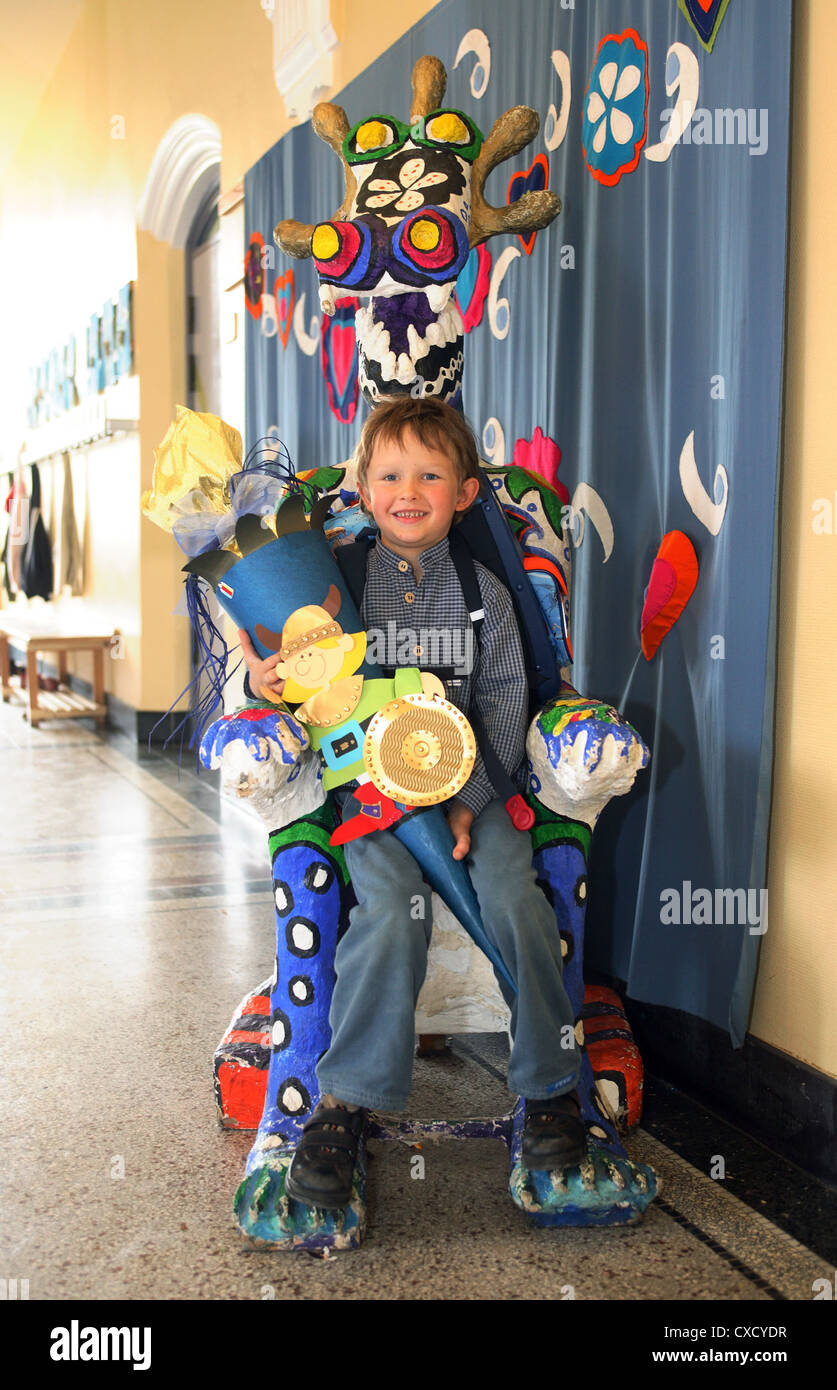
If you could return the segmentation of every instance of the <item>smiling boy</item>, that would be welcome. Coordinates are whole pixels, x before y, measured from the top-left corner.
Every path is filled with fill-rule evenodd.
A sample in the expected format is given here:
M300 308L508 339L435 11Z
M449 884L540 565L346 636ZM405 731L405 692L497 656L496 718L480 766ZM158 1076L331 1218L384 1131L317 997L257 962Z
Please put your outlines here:
M432 920L430 891L409 851L393 836L381 830L345 844L346 862L358 901L335 955L336 980L330 1013L331 1045L316 1067L323 1099L306 1125L287 1178L287 1192L296 1199L320 1207L343 1207L350 1198L353 1169L365 1110L403 1111L411 1083L416 1000L425 976ZM572 1010L562 983L561 943L554 912L535 880L530 837L514 828L478 754L470 779L446 806L454 859L466 858L486 930L517 983L516 996L498 979L511 1012L510 1088L526 1098L522 1161L530 1169L552 1169L577 1165L587 1152L575 1089L579 1066ZM423 633L469 629L470 620L447 540L458 515L472 505L479 491L478 458L473 435L460 412L432 398L401 397L380 404L366 420L357 451L359 496L380 532L369 556L361 615L367 629L386 630L389 624ZM522 785L529 695L520 637L509 593L488 569L475 564L484 616L471 670L444 682L446 697L466 713L474 706L503 768ZM261 662L244 632L240 635L253 689L266 686L281 694L275 656ZM394 664L425 666L420 641Z

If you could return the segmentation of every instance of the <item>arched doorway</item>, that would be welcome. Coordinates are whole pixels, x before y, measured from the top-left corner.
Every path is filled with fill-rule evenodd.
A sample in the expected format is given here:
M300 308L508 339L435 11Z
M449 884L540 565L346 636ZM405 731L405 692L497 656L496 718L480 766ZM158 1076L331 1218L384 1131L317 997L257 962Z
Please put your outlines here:
M214 122L199 114L192 113L179 118L164 135L157 147L137 210L138 228L184 254L184 311L158 326L171 343L181 340L185 387L176 386L177 394L166 407L173 417L175 405L181 402L198 411L221 412L220 315L220 235L218 211L221 163L221 134ZM191 644L191 665L193 674L200 661L195 639ZM211 593L207 598L216 623L222 616ZM185 593L173 613L186 614Z

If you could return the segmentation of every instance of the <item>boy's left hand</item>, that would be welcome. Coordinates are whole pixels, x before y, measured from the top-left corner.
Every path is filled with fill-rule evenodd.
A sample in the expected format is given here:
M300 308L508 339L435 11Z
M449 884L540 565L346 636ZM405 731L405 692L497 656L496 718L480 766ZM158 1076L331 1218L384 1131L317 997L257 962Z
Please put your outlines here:
M470 832L474 819L474 812L454 798L450 803L446 811L447 819L455 841L452 856L455 860L460 860L466 857L470 850Z

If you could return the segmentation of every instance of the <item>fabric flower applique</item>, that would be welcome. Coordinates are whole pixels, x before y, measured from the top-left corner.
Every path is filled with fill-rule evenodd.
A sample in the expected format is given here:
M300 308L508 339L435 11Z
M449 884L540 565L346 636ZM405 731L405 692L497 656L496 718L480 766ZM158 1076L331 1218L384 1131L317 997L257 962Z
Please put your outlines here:
M443 205L464 191L465 177L449 155L432 151L420 154L411 149L381 160L374 167L374 173L366 181L357 196L357 213L377 212L386 217L401 216L429 204Z
M562 451L552 438L544 435L539 425L529 441L521 437L516 441L512 461L513 465L533 473L539 474L550 486L556 490L564 503L569 503L569 493L565 485L557 478L557 471L561 463Z
M622 176L636 169L647 132L648 72L647 46L634 29L627 29L621 35L605 35L599 46L583 104L582 143L586 165L595 179L606 186L614 186Z

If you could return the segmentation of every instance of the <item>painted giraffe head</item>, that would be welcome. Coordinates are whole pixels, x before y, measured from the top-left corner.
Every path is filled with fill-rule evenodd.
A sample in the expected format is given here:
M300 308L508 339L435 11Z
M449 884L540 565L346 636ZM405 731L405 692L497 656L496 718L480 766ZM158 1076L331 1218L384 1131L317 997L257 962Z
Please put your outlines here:
M324 313L333 314L337 300L363 294L371 302L356 313L360 386L369 401L396 394L435 395L457 405L461 397L464 327L452 290L472 248L496 234L533 232L547 226L560 210L560 200L551 190L531 191L509 206L492 207L482 194L490 170L525 146L538 131L539 117L530 107L516 106L497 119L486 139L468 115L443 105L447 76L440 59L424 55L414 66L409 125L390 115L371 115L350 128L345 111L333 103L320 103L313 112L313 129L341 157L345 178L345 198L330 221L306 225L290 218L279 222L273 236L282 250L298 259L313 256L320 281L320 302Z

